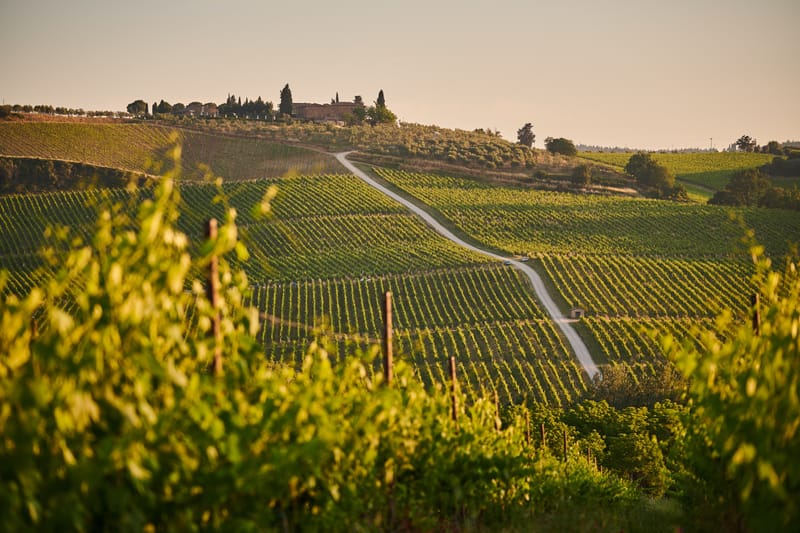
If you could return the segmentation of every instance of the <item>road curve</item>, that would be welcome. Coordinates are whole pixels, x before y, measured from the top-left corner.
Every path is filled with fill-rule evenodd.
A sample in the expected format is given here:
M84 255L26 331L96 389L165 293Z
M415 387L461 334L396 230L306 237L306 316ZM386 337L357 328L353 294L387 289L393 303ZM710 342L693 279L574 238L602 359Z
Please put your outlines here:
M429 214L405 198L392 191L374 180L351 163L346 157L350 152L341 152L334 155L340 163L355 175L371 186L405 206L421 218L438 233L460 246L498 260L508 261L516 268L524 273L531 281L537 297L548 313L561 330L586 373L592 378L599 373L599 369L593 360L585 344L571 324L568 318L563 316L548 292L538 273L525 263L484 250L467 243L456 236Z

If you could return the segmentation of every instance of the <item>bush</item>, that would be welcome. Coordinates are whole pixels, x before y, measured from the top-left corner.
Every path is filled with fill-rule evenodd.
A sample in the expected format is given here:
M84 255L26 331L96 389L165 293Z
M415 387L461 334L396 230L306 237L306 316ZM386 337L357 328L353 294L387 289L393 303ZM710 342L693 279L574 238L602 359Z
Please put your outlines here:
M800 276L796 259L788 264L783 273L773 271L769 261L761 256L761 248L755 247L753 253L757 267L756 283L760 288L760 326L757 332L750 324L734 325L730 313L721 314L713 331L696 332L702 345L699 349L692 345L678 346L668 340L667 346L679 367L690 380L690 394L693 402L689 426L692 449L692 475L686 489L692 505L711 522L756 531L796 531L800 528L800 423Z
M546 150L554 154L562 154L568 156L573 156L577 155L577 150L572 140L561 138L556 138L548 137L545 141Z

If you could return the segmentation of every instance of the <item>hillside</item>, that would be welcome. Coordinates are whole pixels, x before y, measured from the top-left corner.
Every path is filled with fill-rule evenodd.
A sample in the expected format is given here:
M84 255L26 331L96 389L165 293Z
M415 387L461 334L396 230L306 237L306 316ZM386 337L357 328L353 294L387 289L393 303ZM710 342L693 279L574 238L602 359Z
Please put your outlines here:
M187 169L203 160L224 176L247 177L253 168L280 173L301 165L317 165L314 171L339 168L328 155L263 139L291 132L293 142L324 144L314 136L328 132L327 147L337 146L346 131L351 147L361 147L361 160L426 165L436 161L400 155L413 141L435 155L451 150L464 154L456 161L480 176L475 179L444 177L436 164L430 172L417 173L375 167L374 173L433 208L468 237L505 253L529 256L559 297L564 314L574 305L588 312L580 330L601 361L620 364L640 377L652 374L661 360L658 347L640 327L686 335L692 324L706 321L722 306L744 312L748 294L746 252L735 247L744 230L729 218L730 209L654 201L536 191L525 186L525 168L477 171L470 158L502 146L502 141L483 132L457 132L431 127L342 128L309 124L284 126L254 124L246 137L179 130L178 137ZM398 294L398 326L402 346L428 384L440 371L442 354L459 352L472 363L470 390L499 389L504 400L517 401L526 395L551 403L571 402L585 394L587 384L552 325L544 319L524 281L481 257L453 247L392 202L366 189L350 176L323 174L225 184L228 205L238 208L242 237L251 249L251 260L242 265L255 289L253 298L265 318L261 339L270 358L295 361L304 352L317 319L325 316L338 336L353 332L367 339L378 335L380 292L389 288ZM3 150L61 158L79 157L99 163L133 166L164 151L171 132L162 125L1 124ZM29 272L47 224L61 221L87 236L92 205L99 201L96 191L79 194L61 192L43 197L8 197L3 208L9 216L3 232L0 265ZM734 210L776 258L787 252L790 235L800 234L797 216L784 211ZM185 187L181 229L199 239L202 221L209 216L225 217L214 186ZM273 183L279 187L272 221L254 221L249 210ZM571 164L565 157L536 154L536 159L556 169ZM599 154L604 163L620 164L625 155ZM233 121L208 121L218 130ZM739 157L728 161L729 166L753 160ZM117 201L135 202L119 191ZM31 282L23 275L18 290ZM546 359L530 359L535 352Z
M289 173L321 173L342 171L340 165L329 156L299 147L245 138L233 138L222 135L176 129L140 123L111 124L99 122L7 122L0 122L0 156L27 157L75 162L144 173L159 173L153 163L164 159L166 149L176 141L182 145L182 160L185 179L202 179L208 166L214 174L230 180L236 180L279 176Z
M433 208L465 234L508 253L529 256L551 282L565 310L577 305L585 310L584 333L601 361L628 368L636 380L653 374L663 358L659 344L651 335L673 334L680 338L691 338L690 329L711 319L720 308L731 309L739 318L747 314L752 266L748 264L749 251L739 243L744 236L743 225L754 230L755 237L776 260L788 253L800 234L800 213L752 208L733 210L711 206L673 203L642 199L589 196L492 186L479 181L375 168L376 174Z
M709 199L715 191L723 189L733 174L737 171L750 168L755 168L771 162L775 156L768 154L741 152L701 152L697 153L653 153L652 156L656 162L667 167L679 181L683 182L689 192L693 194L699 199ZM581 152L578 156L584 159L611 165L622 170L633 154L618 152L613 153L591 152Z
M0 196L0 271L0 295L3 299L4 339L14 357L0 360L0 386L14 422L2 434L34 439L75 485L39 466L39 453L6 438L1 457L27 459L4 471L2 489L13 487L18 475L37 480L25 499L69 497L101 517L109 513L101 493L87 498L83 486L114 494L131 486L127 504L164 523L162 491L181 496L175 509L218 508L213 524L318 524L324 529L362 527L368 500L370 529L470 530L482 528L527 531L534 522L546 530L668 530L694 522L684 509L701 508L691 490L723 497L728 481L694 487L684 473L702 468L709 440L694 442L684 424L691 408L678 403L687 387L666 362L661 336L671 335L684 344L682 357L722 338L748 339L755 268L741 240L748 226L776 264L782 264L800 230L800 212L722 207L538 190L501 174L471 178L371 165L370 171L472 241L527 260L548 282L565 314L574 306L586 312L574 324L604 372L604 381L592 384L517 270L446 241L397 203L348 174L314 172L209 183L162 180L158 188L69 190ZM106 143L74 125L62 130L1 131L2 141L48 159L71 154L114 166L165 153L164 127L139 125L114 131L124 139ZM207 162L243 179L253 165L279 169L329 156L297 146L282 149L274 141L182 130L184 157ZM203 224L210 215L226 222L213 252L229 251L223 266L222 341L206 333L215 314L201 294L210 246L204 243ZM381 298L392 291L396 386L386 387L380 373ZM215 344L224 351L225 379L217 379L205 369ZM253 210L275 190L266 219ZM458 385L450 392L449 358L457 364ZM31 520L27 511L7 514L16 526ZM374 154L364 160L406 161L401 155ZM104 481L79 484L101 467ZM771 332L760 337L768 354L774 341ZM46 525L62 519L45 506ZM714 320L721 310L731 313L731 323ZM719 328L715 334L698 335L697 328ZM97 212L113 202L116 207L98 219ZM264 513L255 510L265 497L271 502ZM42 290L22 299L34 285Z
M331 124L299 123L275 123L220 119L180 119L172 118L164 123L190 129L219 132L276 142L285 142L313 147L330 152L359 151L358 159L384 166L400 167L425 171L432 170L450 173L464 173L498 182L534 185L550 188L569 188L571 175L574 168L587 162L578 158L549 153L543 150L531 150L483 130L465 131L418 124L342 126ZM630 187L633 181L609 165L596 165L593 169L593 181L599 186Z

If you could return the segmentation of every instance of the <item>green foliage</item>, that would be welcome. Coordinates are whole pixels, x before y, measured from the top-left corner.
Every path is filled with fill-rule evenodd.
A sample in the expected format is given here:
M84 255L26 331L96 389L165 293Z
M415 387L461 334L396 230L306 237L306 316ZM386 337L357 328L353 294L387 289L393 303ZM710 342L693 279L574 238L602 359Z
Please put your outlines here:
M292 114L292 104L293 106L291 89L289 87L288 82L280 93L279 113L286 116L290 117Z
M148 104L140 99L127 105L126 109L128 113L132 115L139 116L148 115Z
M706 503L698 512L711 515L710 521L725 520L730 525L759 531L796 530L800 525L800 466L796 460L800 455L800 316L800 275L797 262L788 262L783 273L772 270L770 262L762 257L760 248L754 248L760 297L760 331L756 332L750 325L732 324L730 312L719 316L715 329L697 332L702 346L679 346L667 341L666 345L679 368L690 378L691 410L690 426L694 447L692 468L694 475L689 494L698 503Z
M633 406L638 407L642 406L651 407L658 403L666 400L673 401L679 401L684 394L687 384L685 380L673 365L667 362L661 362L653 365L653 373L644 374L637 380L633 380L627 368L622 365L606 365L595 379L590 390L590 395L594 400L606 402L611 406L620 409Z
M771 182L756 169L749 169L738 172L732 176L730 181L722 191L718 191L708 203L718 205L749 206L757 205L759 201L766 193L771 186Z
M172 105L162 99L158 104L153 106L153 113L168 113L172 112Z
M591 167L588 165L579 165L573 169L571 177L571 181L574 187L587 187L591 185L592 177Z
M545 146L548 151L555 154L557 153L569 156L573 156L577 155L577 150L572 140L561 138L555 138L549 137L545 139Z
M748 169L735 174L723 190L717 192L707 203L717 205L750 206L758 205L763 207L780 208L800 211L800 192L797 188L789 189L772 185L771 181L757 169ZM766 168L774 168L775 162ZM783 168L789 165L778 165Z
M662 195L668 195L670 189L675 185L675 178L666 166L658 164L649 153L639 152L632 156L624 167L625 172L635 177L640 186L657 190Z
M761 171L772 176L791 177L796 177L800 176L800 157L791 157L787 158L781 157L774 157L771 162L760 167Z
M425 391L408 366L398 361L393 387L386 387L372 369L377 347L334 364L335 352L323 339L312 344L300 370L265 364L255 337L258 327L257 311L242 304L248 278L221 259L221 305L214 310L193 273L204 269L211 256L248 255L237 239L234 210L230 210L216 240L205 242L192 258L186 235L177 229L179 193L171 173L160 179L151 199L141 199L135 220L118 204L103 208L91 239L84 240L61 227L52 231L57 244L44 254L55 273L22 298L6 293L7 273L0 276L0 520L6 530L297 530L454 529L505 523L512 519L569 510L587 505L626 509L637 496L628 484L576 461L564 464L546 455L534 455L524 448L524 425L516 418L498 432L494 402L478 400L461 409L457 426L450 417L449 393ZM216 347L223 349L224 370L218 377L206 371ZM221 318L221 338L208 335L216 315ZM269 211L268 194L259 211Z
M743 135L735 142L735 146L741 151L748 152L752 152L756 149L757 145L757 141L748 135Z
M755 230L773 257L781 257L791 248L790 240L800 233L800 215L794 212L748 208L734 211L713 206L677 204L637 198L616 198L558 193L492 185L468 179L380 169L380 176L431 206L463 232L506 253L528 255L553 284L553 291L566 314L571 304L585 307L587 314L578 325L599 361L621 366L633 397L641 386L648 391L650 381L662 377L663 352L650 331L690 338L692 326L707 322L725 307L740 316L746 313L746 295L753 290L748 280L753 267L743 260L744 248L739 245L743 231L740 223L730 217L734 214Z
M528 148L532 148L535 141L535 135L533 132L533 127L531 123L525 123L517 132L517 139L519 144Z
M366 110L366 119L368 123L374 126L380 124L394 125L396 123L397 119L396 115L384 105L377 105L371 106Z
M653 427L656 420L658 425L666 423L663 417L657 417L656 413L665 413L661 404L657 404L653 409L628 407L619 411L604 402L586 401L564 413L563 418L564 422L577 430L578 437L600 440L601 447L595 446L594 454L599 464L633 480L650 494L659 496L664 494L671 482L664 456L671 446L676 436L668 431L661 434L662 442ZM673 426L679 427L678 413L673 413Z
M677 179L689 184L694 184L708 189L719 190L723 188L735 172L743 169L754 168L769 162L772 158L772 155L744 152L705 152L683 153L659 153L651 153L652 158L659 164L665 166L675 175ZM633 154L627 153L610 153L586 152L579 155L583 158L623 168Z
M777 155L783 155L783 150L779 142L773 140L768 142L765 146L763 151L770 154Z

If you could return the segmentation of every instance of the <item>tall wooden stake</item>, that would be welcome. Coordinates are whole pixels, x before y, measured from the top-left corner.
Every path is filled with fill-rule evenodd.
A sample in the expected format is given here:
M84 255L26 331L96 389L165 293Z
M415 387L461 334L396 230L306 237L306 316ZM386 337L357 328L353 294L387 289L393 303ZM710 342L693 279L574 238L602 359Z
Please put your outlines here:
M501 427L501 423L499 407L499 398L498 393L496 387L494 391L495 411L495 427L496 431L500 431Z
M754 333L756 336L760 335L760 296L758 293L754 293L751 298L751 302L753 311L752 320L752 325Z
M392 292L386 291L384 298L383 314L384 324L383 346L384 358L383 363L384 371L384 380L386 385L390 387L393 376L393 341L392 318Z
M567 433L566 428L563 432L563 453L564 461L568 460L567 459L567 449L568 451L567 442Z
M456 426L458 429L458 409L457 388L456 365L455 357L451 356L449 360L449 367L451 383L451 387L452 409L451 415L454 422L456 422Z
M215 340L214 355L212 370L215 375L219 376L222 372L222 342L221 325L219 298L219 273L218 258L214 255L210 259L206 290L207 296L214 312L212 324L212 332ZM205 230L206 238L210 240L216 240L218 233L218 224L216 219L213 218L208 220Z
M526 427L526 446L529 448L531 445L531 431L530 412L526 409L525 417Z
M541 445L542 449L546 449L546 439L545 424L541 422L540 426L541 438Z

